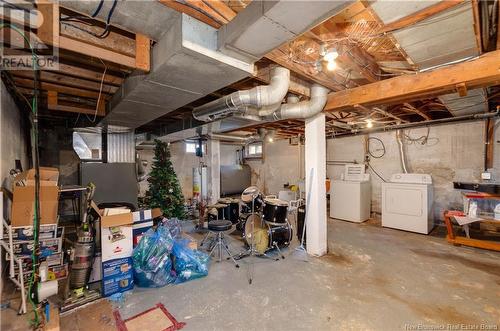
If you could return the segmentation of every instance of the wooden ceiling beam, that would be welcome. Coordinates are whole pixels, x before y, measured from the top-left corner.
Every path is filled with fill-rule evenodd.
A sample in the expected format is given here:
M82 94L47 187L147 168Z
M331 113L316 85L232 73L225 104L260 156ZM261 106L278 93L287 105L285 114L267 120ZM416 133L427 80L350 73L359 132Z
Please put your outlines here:
M85 98L98 99L100 93L91 91L83 90L78 88L63 86L56 84L45 82L40 82L41 91L42 89L47 91L51 90L59 92L59 93L71 95ZM13 77L14 83L18 86L33 89L33 80L29 79ZM112 96L103 93L102 97L108 99Z
M136 34L135 45L136 43L135 55L129 55L123 54L115 50L106 48L101 45L96 45L92 43L91 37L80 35L62 35L60 27L61 26L60 17L60 5L50 0L37 0L38 9L42 14L44 19L42 24L37 30L37 35L45 44L65 50L91 57L96 57L108 62L118 64L125 67L136 69L149 73L150 67L149 61L144 61L145 58L149 58L150 54L150 43L145 41L144 36L139 39L139 45ZM137 49L141 51L137 55ZM135 57L139 54L139 58Z
M500 84L500 50L487 53L476 59L427 72L410 75L399 76L347 90L337 92L329 94L327 103L325 107L325 111L339 111L348 109L353 107L357 104L368 106L374 105L404 103L408 101L421 99L427 97L454 92L457 84L465 83L468 89L478 88L496 85Z
M230 21L236 17L236 12L234 11L227 5L222 1L220 0L203 0L204 4L205 3L221 15L228 21Z
M433 16L450 9L467 1L468 0L444 0L425 8L417 12L404 17L386 25L377 32L380 33L389 33L392 31L401 29L415 24Z
M88 114L90 115L105 116L105 102L104 98L101 98L97 107L98 108L91 108L79 107L64 105L60 104L58 98L58 92L54 91L48 91L47 96L47 106L49 110L61 111L68 112Z
M40 81L45 82L51 83L64 86L68 86L78 88L84 90L89 90L99 92L101 88L101 84L98 82L90 81L78 78L72 77L57 73L49 71L40 71ZM12 77L17 77L29 79L33 79L33 72L24 70L15 70L11 72ZM115 86L111 86L104 84L102 88L102 92L106 94L114 94L119 88Z
M161 3L166 6L179 12L183 13L196 19L213 27L217 29L223 25L219 22L218 22L206 14L195 9L191 7L173 0L157 0Z

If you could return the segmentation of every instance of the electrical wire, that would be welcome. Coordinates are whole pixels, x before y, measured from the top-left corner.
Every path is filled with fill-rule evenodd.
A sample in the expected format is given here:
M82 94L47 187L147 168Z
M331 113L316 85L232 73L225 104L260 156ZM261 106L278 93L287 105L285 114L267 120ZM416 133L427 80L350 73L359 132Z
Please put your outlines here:
M66 22L70 21L82 23L82 24L94 26L94 24L88 22L88 20L97 16L101 9L103 4L104 0L101 0L97 8L91 17L79 15L77 16L69 16L61 19L61 24L67 25L93 36L97 38L103 39L109 36L111 27L110 22L116 7L118 1L116 0L113 1L113 4L107 16L105 28L100 34L94 32L80 27L74 24L68 23Z
M367 162L368 167L370 168L372 172L376 174L378 178L379 177L383 182L388 182L371 166L370 162Z
M0 2L4 3L7 7L9 7L13 9L24 11L30 13L31 13L32 10L28 8L25 8L20 6L4 0L0 0Z
M34 74L34 95L32 101L32 142L34 147L35 179L35 203L33 223L33 238L34 244L32 254L33 268L28 287L28 300L33 308L34 314L34 318L31 322L36 329L40 323L37 307L33 299L33 290L36 274L36 266L38 261L39 247L39 235L38 231L39 227L39 213L40 207L39 203L40 193L39 171L38 136L38 105L37 101L38 91L38 80L37 76L39 68L38 69L37 62L38 58L30 41L26 34L14 25L6 23L0 23L0 30L8 27L20 35L28 45L32 54L32 67Z
M93 119L91 121L87 114L87 119L93 123L95 122L99 108L101 96L102 96L102 92L105 76L107 71L107 67L105 63L102 59L99 58L99 59L102 63L104 67L104 71L102 75L101 80L98 98L97 100L96 107Z
M373 158L378 159L382 158L386 153L386 150L385 145L382 140L376 137L368 137L368 146L367 151L369 155ZM379 142L381 145L382 150L382 154L378 155L374 155L370 149L370 140L374 140Z

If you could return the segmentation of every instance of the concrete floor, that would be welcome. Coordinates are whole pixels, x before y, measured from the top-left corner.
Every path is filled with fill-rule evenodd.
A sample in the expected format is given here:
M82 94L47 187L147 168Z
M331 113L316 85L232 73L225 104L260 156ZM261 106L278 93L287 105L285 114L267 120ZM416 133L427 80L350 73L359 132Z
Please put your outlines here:
M183 284L159 289L136 289L119 310L124 318L130 317L161 301L179 321L187 322L185 330L395 330L408 329L414 325L481 324L500 327L500 254L493 252L449 245L441 238L408 233L368 224L359 225L330 219L328 225L329 250L331 254L321 258L311 258L307 263L290 258L277 262L258 260L252 265L254 278L252 285L248 284L249 259L237 270L230 262L212 263L208 277ZM233 250L241 249L236 241Z
M187 323L185 330L408 330L414 327L442 327L452 329L457 323L500 329L500 254L477 249L450 246L443 238L421 235L383 228L372 223L356 224L334 220L328 220L329 255L304 262L290 258L277 262L258 259L251 265L253 272L253 284L248 284L249 260L241 260L241 269L236 269L231 262L212 263L208 277L181 284L157 289L135 289L119 309L123 319L135 315L161 302L179 320ZM242 249L242 245L234 240L232 246L235 252ZM3 312L2 325L6 317Z

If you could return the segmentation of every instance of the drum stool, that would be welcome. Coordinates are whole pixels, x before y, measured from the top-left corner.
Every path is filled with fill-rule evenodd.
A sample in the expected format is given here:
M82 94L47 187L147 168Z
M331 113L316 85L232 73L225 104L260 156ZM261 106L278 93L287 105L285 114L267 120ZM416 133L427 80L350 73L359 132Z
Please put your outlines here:
M216 236L216 240L215 244L210 252L210 257L217 248L218 252L218 259L221 263L223 254L223 249L226 251L229 257L228 259L231 258L237 268L239 268L239 265L234 258L230 251L225 239L224 235L224 231L230 230L232 227L231 221L227 220L217 220L209 222L208 227L210 233L214 233Z

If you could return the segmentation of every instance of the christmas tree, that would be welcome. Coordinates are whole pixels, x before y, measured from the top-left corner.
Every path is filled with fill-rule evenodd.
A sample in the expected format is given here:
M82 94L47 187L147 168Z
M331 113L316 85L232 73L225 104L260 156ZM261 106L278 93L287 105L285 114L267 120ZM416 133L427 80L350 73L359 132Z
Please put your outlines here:
M148 179L149 187L148 191L146 193L146 202L150 208L160 208L162 211L164 216L168 218L173 217L182 218L185 216L184 205L184 200L178 179L170 159L171 156L169 146L165 143L159 140L155 140L155 154L151 171Z

